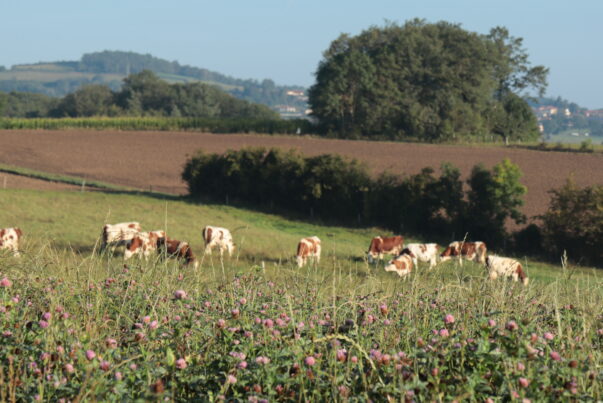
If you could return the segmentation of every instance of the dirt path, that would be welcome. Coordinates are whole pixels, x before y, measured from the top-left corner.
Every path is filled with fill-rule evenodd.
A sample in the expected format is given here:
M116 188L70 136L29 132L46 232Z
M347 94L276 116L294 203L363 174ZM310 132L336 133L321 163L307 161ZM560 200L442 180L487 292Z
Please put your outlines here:
M178 194L186 193L186 186L180 177L186 158L202 147L206 152L217 152L249 146L296 148L309 155L325 153L338 153L365 161L374 173L389 169L396 173L417 173L422 167L431 166L437 169L441 163L447 161L460 168L464 175L468 174L474 165L481 162L488 168L506 158L519 165L524 174L522 181L528 188L524 212L530 216L544 212L548 205L548 190L560 186L571 174L579 185L603 184L603 154L586 154L536 151L498 147L480 147L337 140L302 137L232 134L220 135L190 132L148 132L77 130L51 131L39 131L29 130L15 131L0 131L0 162L48 172L77 176L142 189Z

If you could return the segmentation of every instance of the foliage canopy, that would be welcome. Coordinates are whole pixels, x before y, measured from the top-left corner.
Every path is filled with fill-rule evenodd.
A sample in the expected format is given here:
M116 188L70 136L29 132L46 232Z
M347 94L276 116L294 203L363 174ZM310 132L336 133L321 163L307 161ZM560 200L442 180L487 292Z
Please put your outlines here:
M458 25L445 22L429 24L422 20L415 19L401 26L391 23L382 28L372 27L353 37L343 34L331 43L317 69L316 82L309 91L309 104L324 130L342 137L376 137L394 139L410 138L428 141L447 140L462 136L476 136L493 133L516 138L534 138L538 132L535 118L521 96L529 90L544 91L548 69L542 66L531 67L521 38L513 38L505 28L493 28L489 35L482 35L464 30Z

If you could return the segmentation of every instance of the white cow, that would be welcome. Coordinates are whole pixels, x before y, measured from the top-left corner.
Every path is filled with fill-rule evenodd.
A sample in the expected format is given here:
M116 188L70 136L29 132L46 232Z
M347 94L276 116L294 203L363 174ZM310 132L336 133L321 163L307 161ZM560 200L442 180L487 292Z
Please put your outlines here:
M150 256L152 252L156 252L158 247L158 239L167 237L165 231L161 230L155 230L157 231L144 232L140 232L131 239L126 242L126 249L124 253L124 259L126 260L135 255L141 256L146 259Z
M105 224L102 231L102 236L101 251L108 246L115 246L124 245L142 230L139 222L122 222L124 223L112 224Z
M205 244L205 253L210 255L213 248L217 247L220 252L220 256L223 256L224 251L228 251L229 256L231 256L235 248L233 241L232 236L229 230L225 228L209 226L207 226L202 230L202 234Z
M309 258L313 258L316 264L320 263L321 247L321 240L316 236L309 237L303 238L299 241L297 249L296 258L297 265L300 269L306 263Z
M438 250L439 246L435 243L422 244L416 243L411 243L406 245L404 250L400 254L412 254L415 267L418 267L418 261L429 262L429 269L433 268L437 264Z
M488 270L489 279L494 280L499 277L508 277L513 279L513 281L521 281L523 285L528 285L529 279L525 273L520 263L516 260L511 258L492 255L489 255L486 259L486 266Z
M15 257L20 257L19 246L19 241L22 236L22 231L16 227L6 228L0 229L0 250L5 249L11 251Z
M393 271L397 273L400 277L404 277L410 274L414 267L413 260L417 258L411 253L403 251L403 253L392 260L390 260L384 269L388 272Z

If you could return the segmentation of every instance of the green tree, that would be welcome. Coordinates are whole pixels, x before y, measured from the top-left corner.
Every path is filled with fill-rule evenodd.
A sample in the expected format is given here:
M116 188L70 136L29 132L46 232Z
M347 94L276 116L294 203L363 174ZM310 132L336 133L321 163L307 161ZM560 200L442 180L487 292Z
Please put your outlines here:
M486 36L464 30L458 25L442 22L430 25L422 20L412 20L403 25L389 24L382 28L372 27L357 36L342 35L334 41L324 54L316 72L316 82L309 90L309 104L324 129L345 137L365 136L384 137L393 139L414 138L431 141L488 133L494 124L508 136L525 138L533 136L533 118L524 113L529 110L518 95L531 88L545 89L548 70L541 66L530 67L525 50L521 48L521 39L512 38L504 28L497 28ZM508 119L529 120L514 126L508 124Z
M109 109L114 101L114 94L107 86L95 84L93 85L85 85L73 93L66 95L52 112L52 115L60 117L66 116L73 117L105 116L109 114Z
M568 180L565 185L558 189L551 190L551 199L549 208L545 214L539 217L542 222L542 231L545 249L553 256L558 258L566 251L572 260L595 265L603 265L603 250L600 245L603 238L603 185L593 186L581 188L577 187L573 180Z
M467 207L464 219L464 230L470 233L471 238L478 236L489 243L495 245L500 245L507 237L506 225L508 220L512 220L516 223L524 223L527 217L519 210L523 204L523 196L527 192L527 188L519 182L522 174L518 166L513 164L510 160L506 159L494 166L492 172L488 170L481 164L474 167L468 180L469 187Z

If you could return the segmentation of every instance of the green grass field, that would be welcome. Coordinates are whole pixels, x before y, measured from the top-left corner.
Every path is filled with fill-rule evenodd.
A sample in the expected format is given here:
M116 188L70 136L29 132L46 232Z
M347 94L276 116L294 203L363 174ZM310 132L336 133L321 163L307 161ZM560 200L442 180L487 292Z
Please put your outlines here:
M200 205L176 198L162 199L161 195L157 196L93 192L46 192L27 190L3 190L2 197L4 208L0 213L0 221L3 227L18 226L26 233L25 251L45 242L58 249L67 249L83 253L90 253L98 241L103 224L135 220L140 222L145 230L165 229L170 237L189 242L197 254L201 254L203 247L200 230L206 225L222 226L231 229L237 245L236 258L231 262L236 270L263 262L269 265L283 265L290 268L298 240L302 237L315 235L321 238L323 246L323 269L328 270L336 266L349 266L362 275L376 274L383 279L392 278L391 273L381 273L365 263L364 254L372 237L387 232L374 228L350 228L326 226L284 219L278 216L218 205ZM536 262L521 256L514 256L523 262L532 281L548 283L569 276L577 282L602 282L603 278L597 269L581 268L563 269L559 266ZM486 274L482 268L469 262L462 272L478 277ZM437 271L445 275L452 275L453 270L450 263L441 265ZM413 239L407 237L407 241L430 241Z
M193 204L181 199L163 199L159 196L118 193L1 190L0 227L19 226L25 234L21 259L0 253L0 401L319 401L510 401L523 398L538 401L597 400L603 398L603 279L596 269L554 266L521 258L531 279L527 287L507 281L486 281L483 267L472 263L446 262L429 271L423 266L405 280L365 262L364 253L371 237L382 232L375 228L354 229L306 223L227 206ZM146 230L165 229L170 237L189 241L202 263L197 270L162 259L124 261L119 253L96 254L102 224L138 220ZM234 257L202 256L201 228L208 224L231 228L237 247ZM292 259L299 237L317 234L323 241L322 263L298 269Z

